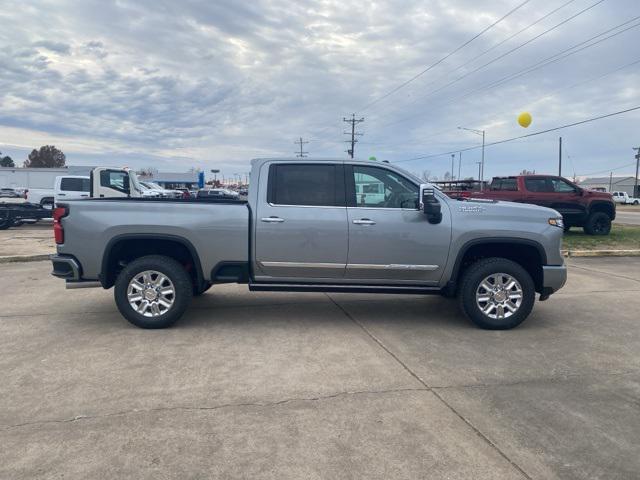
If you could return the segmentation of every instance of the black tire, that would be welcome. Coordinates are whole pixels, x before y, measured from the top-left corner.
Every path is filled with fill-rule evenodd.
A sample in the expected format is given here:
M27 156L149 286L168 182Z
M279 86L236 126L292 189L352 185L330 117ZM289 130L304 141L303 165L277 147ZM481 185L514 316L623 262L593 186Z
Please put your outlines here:
M585 233L592 235L609 235L611 228L611 219L606 213L602 212L594 212L589 215L583 228Z
M504 330L516 327L526 319L532 310L535 300L535 285L530 275L522 266L508 259L494 257L480 260L470 266L463 274L458 294L459 305L465 315L478 327L491 330ZM481 284L487 277L500 273L506 274L514 278L520 284L522 291L522 301L517 310L509 316L504 318L492 318L483 312L476 300L476 294Z
M130 323L141 328L150 329L166 328L174 324L182 315L190 303L193 291L191 278L182 265L172 258L158 255L151 255L136 259L127 265L120 273L115 283L114 293L115 301L119 311ZM166 276L173 285L175 293L173 297L173 305L160 315L155 317L149 317L137 312L129 303L127 293L130 281L137 275L148 270L159 272Z
M0 211L0 230L4 230L8 229L12 226L13 220L10 220L9 214L7 210L4 212Z
M207 282L204 287L198 287L194 285L193 288L193 296L200 296L202 295L211 288L212 284Z

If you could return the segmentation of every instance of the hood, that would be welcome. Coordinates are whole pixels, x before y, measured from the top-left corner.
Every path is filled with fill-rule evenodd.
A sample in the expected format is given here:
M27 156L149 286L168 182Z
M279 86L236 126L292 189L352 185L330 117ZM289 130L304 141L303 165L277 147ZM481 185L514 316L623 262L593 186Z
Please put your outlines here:
M511 217L520 219L524 218L539 219L546 221L550 218L561 216L560 213L553 209L536 205L516 202L500 201L495 200L468 198L470 199L452 201L450 205L455 210L462 213L483 213L487 215L493 215L506 218Z
M583 197L590 198L594 198L603 199L611 201L613 201L613 197L611 193L605 192L603 192L582 188L583 193Z

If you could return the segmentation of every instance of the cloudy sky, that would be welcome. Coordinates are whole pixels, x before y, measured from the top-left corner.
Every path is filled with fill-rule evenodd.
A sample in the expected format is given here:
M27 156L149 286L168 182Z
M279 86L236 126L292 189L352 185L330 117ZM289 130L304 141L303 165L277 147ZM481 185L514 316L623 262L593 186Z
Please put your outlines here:
M640 2L636 0L530 0L471 43L390 95L384 96L417 75L518 6L525 0L398 0L365 2L256 0L249 2L215 0L47 1L3 0L0 12L0 150L21 163L32 148L52 143L65 151L69 164L152 166L165 171L220 168L228 174L247 171L251 157L293 156L295 140L302 135L312 156L345 157L344 117L352 113L365 118L356 156L400 161L408 170L442 176L452 163L449 155L411 159L476 146L481 138L456 126L487 130L487 142L509 138L640 105ZM542 172L556 172L558 135L564 136L566 175L632 171L633 147L640 144L640 110L620 116L486 149L486 174L514 174L525 168ZM463 152L462 176L476 175L480 150ZM517 114L528 109L534 121L526 131L517 124Z

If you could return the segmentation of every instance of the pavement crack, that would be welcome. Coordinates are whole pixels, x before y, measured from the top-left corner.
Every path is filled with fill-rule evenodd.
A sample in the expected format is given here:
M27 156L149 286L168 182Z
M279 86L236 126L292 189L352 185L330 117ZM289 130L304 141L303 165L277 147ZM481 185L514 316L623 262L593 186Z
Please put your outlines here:
M391 389L343 391L325 395L319 395L311 397L295 397L269 402L246 402L226 403L217 405L205 406L180 406L145 408L124 410L120 411L94 415L78 415L70 418L62 419L40 420L7 425L3 425L2 431L6 431L10 429L36 425L73 423L78 421L123 416L136 413L147 413L177 411L209 411L239 407L258 407L265 408L274 407L296 402L314 402L348 396L365 395L380 395L392 393L413 392L428 391L428 389L422 388L401 388Z
M639 280L635 278L613 273L595 269L576 265L572 264L568 264L570 268L575 268L591 272L607 275L624 279L629 280L640 283L640 280Z
M482 440L486 443L526 479L532 480L532 477L528 474L514 461L507 456L501 449L469 420L444 399L439 393L430 386L404 362L394 353L377 337L363 324L356 319L343 307L329 295L325 294L344 314L348 318L359 327L377 344L413 377L424 386L425 390L430 392L447 408L464 423Z

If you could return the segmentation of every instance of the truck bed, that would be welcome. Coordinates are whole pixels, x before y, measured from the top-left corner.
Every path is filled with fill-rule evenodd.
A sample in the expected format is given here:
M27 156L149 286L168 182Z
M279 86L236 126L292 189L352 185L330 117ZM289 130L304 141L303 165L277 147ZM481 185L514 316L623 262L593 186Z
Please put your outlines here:
M248 262L249 219L251 215L246 201L236 200L189 199L151 199L135 198L115 199L92 199L61 202L59 206L67 206L69 213L62 220L65 233L65 243L58 246L58 253L73 255L82 266L82 277L88 280L97 280L107 251L116 243L128 239L144 239L146 235L156 238L179 239L188 248L197 254L204 274L208 275L222 261Z

